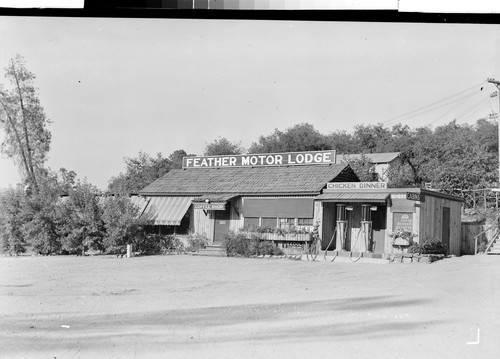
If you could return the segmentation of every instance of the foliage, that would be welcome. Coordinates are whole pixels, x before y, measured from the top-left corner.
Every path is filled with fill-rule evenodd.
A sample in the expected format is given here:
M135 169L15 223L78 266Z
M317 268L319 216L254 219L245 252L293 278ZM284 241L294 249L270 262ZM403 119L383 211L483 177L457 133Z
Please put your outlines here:
M25 237L20 229L23 222L22 214L23 202L25 198L23 190L19 187L15 189L11 188L0 194L0 243L2 251L9 254L17 254L25 252Z
M364 182L368 182L376 180L374 177L374 169L373 165L369 160L365 154L361 154L360 158L354 158L347 155L344 159L349 165L358 177L360 181Z
M413 238L417 237L417 234L414 234L414 233L403 228L396 228L393 232L389 234L389 237L393 238L393 239L395 243L398 239L403 240L411 244L413 240Z
M262 255L281 255L284 253L275 245L271 241L267 241L255 234L250 234L243 232L233 233L235 232L231 232L225 237L224 246L225 247L227 256L232 256L239 255L247 257Z
M163 239L161 243L162 245L162 252L171 253L177 253L184 252L185 248L183 243L178 236L174 235L168 235L163 238Z
M408 253L429 254L441 254L446 255L446 248L439 239L434 238L432 239L428 239L421 244L414 242L408 249Z
M182 158L188 155L184 150L176 150L166 158L160 153L153 157L146 153L140 151L137 157L129 158L125 158L126 168L125 173L121 173L117 176L110 179L108 186L109 193L118 194L131 194L136 193L157 179L162 177L172 169L182 168Z
M62 202L62 218L64 218L61 230L61 241L63 249L70 253L80 253L84 254L88 249L99 251L103 250L103 240L105 228L102 218L102 210L99 204L99 191L92 185L86 182L77 181L74 189L70 192L68 197Z
M111 196L105 199L103 207L102 218L104 225L105 231L103 240L103 244L107 253L126 253L126 244L132 244L135 238L140 235L141 228L141 224L138 218L139 208L132 203L128 196L121 196Z
M241 145L241 143L231 142L225 137L220 137L211 143L207 144L204 151L204 156L227 155L238 155L244 153L245 149Z
M241 229L242 232L252 233L252 232L261 234L268 233L274 233L283 236L287 234L297 235L298 234L306 234L311 232L307 229L301 228L302 227L291 226L283 228L279 227L274 227L258 226L252 225L250 226L246 226Z
M0 126L4 129L5 138L1 148L3 153L15 160L19 167L23 179L34 191L38 191L37 170L43 168L50 147L51 135L47 128L50 122L46 117L44 110L40 103L37 92L34 86L35 75L26 68L25 59L18 55L9 62L5 76L10 83L12 89L6 89L0 85Z
M265 136L260 136L258 142L253 143L249 149L249 153L268 153L283 152L306 151L311 151L331 149L331 145L328 137L323 135L310 124L306 123L301 123L282 131L275 129L271 135Z
M186 248L186 251L191 252L195 252L206 247L209 243L209 241L206 237L196 233L192 232L193 233L189 233L188 238L187 240L188 244Z
M26 197L24 202L23 211L23 223L21 227L24 237L28 239L34 251L39 254L59 254L62 250L60 239L60 229L65 218L62 216L60 196L64 187L60 182L56 174L43 169L43 174L38 176L38 191Z

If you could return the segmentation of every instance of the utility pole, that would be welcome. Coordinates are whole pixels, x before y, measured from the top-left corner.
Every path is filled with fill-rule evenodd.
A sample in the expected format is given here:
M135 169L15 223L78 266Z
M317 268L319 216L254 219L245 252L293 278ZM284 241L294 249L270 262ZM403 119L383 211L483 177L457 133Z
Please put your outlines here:
M498 81L493 78L488 78L486 82L494 84L497 88L498 90L497 92L497 96L499 100L499 108L497 113L498 131L498 137L499 145L498 143L499 163L499 183L498 187L500 190L500 81Z

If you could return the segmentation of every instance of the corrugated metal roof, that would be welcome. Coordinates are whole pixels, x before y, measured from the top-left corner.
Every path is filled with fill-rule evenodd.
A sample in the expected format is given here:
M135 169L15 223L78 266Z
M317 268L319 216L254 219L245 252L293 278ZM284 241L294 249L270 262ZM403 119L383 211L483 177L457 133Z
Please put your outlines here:
M157 180L139 192L144 195L153 194L183 194L196 195L230 193L235 194L263 194L318 193L325 187L327 182L338 181L358 181L357 177L349 166L345 164L331 164L327 165L256 167L210 168L176 169L172 170L163 177Z
M390 152L388 153L367 153L363 155L373 164L389 163L395 159L400 156L401 152ZM346 158L355 159L361 159L362 154L337 154L337 161L341 163L347 163Z
M147 207L140 218L144 220L149 224L160 225L180 225L181 221L191 204L193 197L170 197L161 196L157 197L150 197Z
M362 202L385 203L390 196L389 193L382 192L372 193L348 192L331 192L329 193L324 193L316 197L316 200L328 201L343 202Z

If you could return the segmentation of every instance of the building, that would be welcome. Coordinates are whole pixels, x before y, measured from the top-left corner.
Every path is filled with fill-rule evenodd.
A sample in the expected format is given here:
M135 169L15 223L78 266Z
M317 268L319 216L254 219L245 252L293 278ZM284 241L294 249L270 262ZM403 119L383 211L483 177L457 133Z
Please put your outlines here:
M205 236L215 244L221 244L228 233L246 228L257 228L264 237L285 246L309 240L314 225L318 226L323 248L357 252L390 253L396 249L403 250L410 243L398 242L392 236L397 229L404 228L417 235L416 242L438 237L446 244L450 254L460 254L460 212L462 203L460 198L422 189L389 189L385 182L360 182L356 175L346 163L338 162L335 151L306 152L225 156L184 157L183 169L173 170L140 191L140 195L147 199L147 204L141 213L152 225L177 227L182 225L192 231Z
M358 160L365 156L368 161L373 165L373 173L374 177L373 180L378 181L384 182L389 180L388 175L388 171L390 166L396 164L402 164L401 156L401 152L389 152L387 153L377 153L355 154L341 154L337 155L338 161L341 163L348 163L349 160Z

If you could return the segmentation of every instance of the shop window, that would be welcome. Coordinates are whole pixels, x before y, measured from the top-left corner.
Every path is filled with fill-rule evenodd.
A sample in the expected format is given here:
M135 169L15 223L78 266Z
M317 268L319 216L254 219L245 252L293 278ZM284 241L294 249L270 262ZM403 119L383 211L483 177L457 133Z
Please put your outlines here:
M280 218L279 221L279 228L285 229L289 229L294 226L295 222L295 219L293 218Z
M312 226L313 224L313 218L298 218L298 226Z
M263 217L261 220L261 227L272 228L276 228L277 226L277 218L267 217Z
M259 226L259 217L245 217L244 220L244 227L249 229L254 228Z

